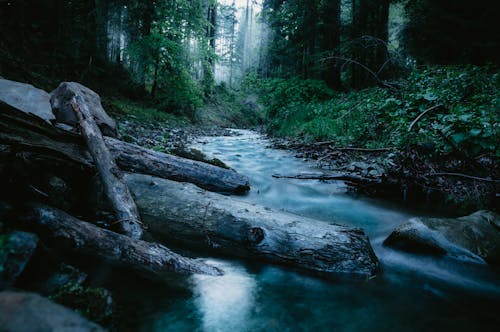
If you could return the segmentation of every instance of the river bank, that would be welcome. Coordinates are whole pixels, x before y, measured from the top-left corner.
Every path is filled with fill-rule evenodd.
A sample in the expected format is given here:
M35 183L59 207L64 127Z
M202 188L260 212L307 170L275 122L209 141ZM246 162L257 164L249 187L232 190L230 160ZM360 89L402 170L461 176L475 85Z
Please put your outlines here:
M465 160L459 156L451 154L445 158L439 155L433 156L423 151L424 147L414 147L405 151L393 149L367 149L351 147L336 148L332 141L310 143L300 138L296 139L269 137L272 147L292 152L297 158L314 163L318 171L313 171L313 176L344 175L368 180L360 183L349 182L352 192L370 197L386 199L423 210L430 209L440 213L458 216L473 212L480 209L488 209L498 212L499 201L498 194L500 184L495 179L500 178L500 170L497 163L491 157L483 156L475 160ZM152 149L197 159L204 160L204 156L197 151L189 151L188 146L199 137L208 136L230 136L239 134L229 128L209 126L202 127L193 125L172 126L165 123L139 120L129 115L115 114L120 132L126 141ZM265 135L265 128L259 127L257 131Z

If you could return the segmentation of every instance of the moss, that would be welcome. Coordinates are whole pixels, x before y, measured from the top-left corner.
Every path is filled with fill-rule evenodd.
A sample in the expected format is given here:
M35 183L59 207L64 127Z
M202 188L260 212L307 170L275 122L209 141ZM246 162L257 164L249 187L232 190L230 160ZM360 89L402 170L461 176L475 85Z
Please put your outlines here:
M111 323L113 314L113 304L110 292L103 288L99 288L85 287L78 284L69 284L62 287L54 294L49 297L56 302L73 309L89 319L95 322L105 325Z

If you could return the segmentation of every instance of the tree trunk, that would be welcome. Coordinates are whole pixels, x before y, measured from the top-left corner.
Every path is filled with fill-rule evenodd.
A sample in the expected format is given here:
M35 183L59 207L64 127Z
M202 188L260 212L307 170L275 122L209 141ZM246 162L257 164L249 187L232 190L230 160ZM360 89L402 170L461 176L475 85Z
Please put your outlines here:
M331 89L337 90L341 88L340 69L335 60L330 59L335 50L339 46L340 40L341 27L340 12L341 14L340 0L325 0L321 6L319 15L322 23L320 31L320 36L321 40L320 44L322 55L322 64L321 77Z
M276 211L205 191L186 183L179 183L139 174L126 174L125 178L136 200L144 221L152 235L172 245L176 245L191 249L197 249L203 252L211 251L219 254L260 259L271 262L300 268L321 274L342 274L364 276L373 276L378 271L378 261L363 230L319 221L284 212Z
M352 37L356 45L353 51L353 59L365 66L380 77L382 67L387 58L388 25L389 7L389 0L378 1L368 0L352 0L353 22L353 29ZM352 84L353 88L357 89L380 83L372 74L360 65L353 64L352 71Z
M79 120L82 135L86 142L102 181L105 193L114 211L120 226L120 231L133 238L138 239L142 237L142 229L138 211L134 201L124 180L121 171L106 146L100 130L93 118L87 105L84 101L82 97L77 95L72 100L71 104Z
M176 273L188 275L193 274L222 275L222 271L214 267L197 260L184 257L179 255L162 245L135 239L100 228L92 224L80 220L60 210L41 204L33 204L30 209L21 219L30 229L34 229L48 245L58 246L63 250L68 250L73 253L86 255L102 259L113 264L130 268L150 278L160 279L170 273Z

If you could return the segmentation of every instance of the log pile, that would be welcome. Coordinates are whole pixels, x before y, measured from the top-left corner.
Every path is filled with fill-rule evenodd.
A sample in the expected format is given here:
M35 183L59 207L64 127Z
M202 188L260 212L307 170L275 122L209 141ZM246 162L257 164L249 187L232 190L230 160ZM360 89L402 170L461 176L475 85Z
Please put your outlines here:
M330 224L291 214L248 204L220 194L245 194L250 188L248 179L235 171L146 149L102 134L117 132L95 95L76 83L63 83L50 97L58 119L78 119L62 122L39 117L36 111L21 110L0 95L0 174L19 167L27 173L7 180L10 189L17 186L26 187L10 199L15 206L28 190L35 193L36 202L19 207L22 213L17 213L19 223L39 235L41 239L57 250L63 250L104 260L116 265L126 266L144 275L162 278L164 274L173 272L183 274L197 273L216 275L224 272L203 262L178 255L163 245L153 242L159 241L189 252L211 252L215 254L257 259L323 274L342 274L371 277L377 273L379 266L368 239L361 229ZM64 211L46 204L56 195L56 190L37 185L31 179L46 176L62 177L69 185L78 184L78 190L62 195ZM113 214L112 224L120 226L112 229L104 229L68 214L81 215L74 207L75 201L83 206L83 210L107 210ZM105 196L97 204L91 205L80 197L97 197L99 192ZM8 195L1 195L0 200L9 201ZM22 107L31 108L27 102ZM99 108L98 112L89 108Z

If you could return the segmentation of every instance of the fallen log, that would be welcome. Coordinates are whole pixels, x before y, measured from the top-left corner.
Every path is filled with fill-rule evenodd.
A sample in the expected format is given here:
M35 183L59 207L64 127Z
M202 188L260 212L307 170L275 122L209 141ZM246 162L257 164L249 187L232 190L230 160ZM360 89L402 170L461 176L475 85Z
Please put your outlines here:
M302 180L319 180L323 181L332 180L337 180L349 182L353 183L366 184L380 184L382 180L378 179L374 179L347 174L343 173L335 174L316 174L312 173L308 174L304 173L305 174L287 175L273 174L272 177L277 178L297 179Z
M75 253L96 257L117 265L128 267L150 278L160 279L169 273L192 274L221 275L222 271L215 267L206 264L200 261L184 257L173 252L165 246L158 244L135 239L101 228L80 220L60 210L41 204L34 203L20 219L27 227L40 235L41 239L47 243Z
M121 168L130 172L142 173L180 182L189 182L207 190L224 193L243 194L249 191L250 187L248 178L232 170L193 160L179 157L147 149L112 138L106 136L105 140L108 147L117 160L118 164Z
M79 122L81 133L93 158L95 164L101 179L105 194L112 207L118 222L120 232L132 238L140 239L143 235L139 214L136 205L124 180L121 172L105 144L104 139L100 130L83 98L78 95L71 100L71 104Z
M159 152L153 151L109 137L105 137L106 145L120 168L125 171L135 172L152 175L177 181L190 182L202 188L213 191L226 193L245 194L250 188L248 178L234 171L201 162L174 156ZM47 160L54 159L59 165L65 162L89 169L94 169L94 162L80 136L64 130L57 128L34 116L27 115L0 101L0 143L13 154L19 154L28 153Z
M379 265L368 239L362 229L343 226L320 221L243 202L236 199L205 191L191 184L175 182L140 174L125 174L125 178L130 188L141 213L143 221L152 235L170 244L205 252L210 251L219 254L260 259L274 263L296 267L323 274L343 274L363 276L372 276L377 273Z

